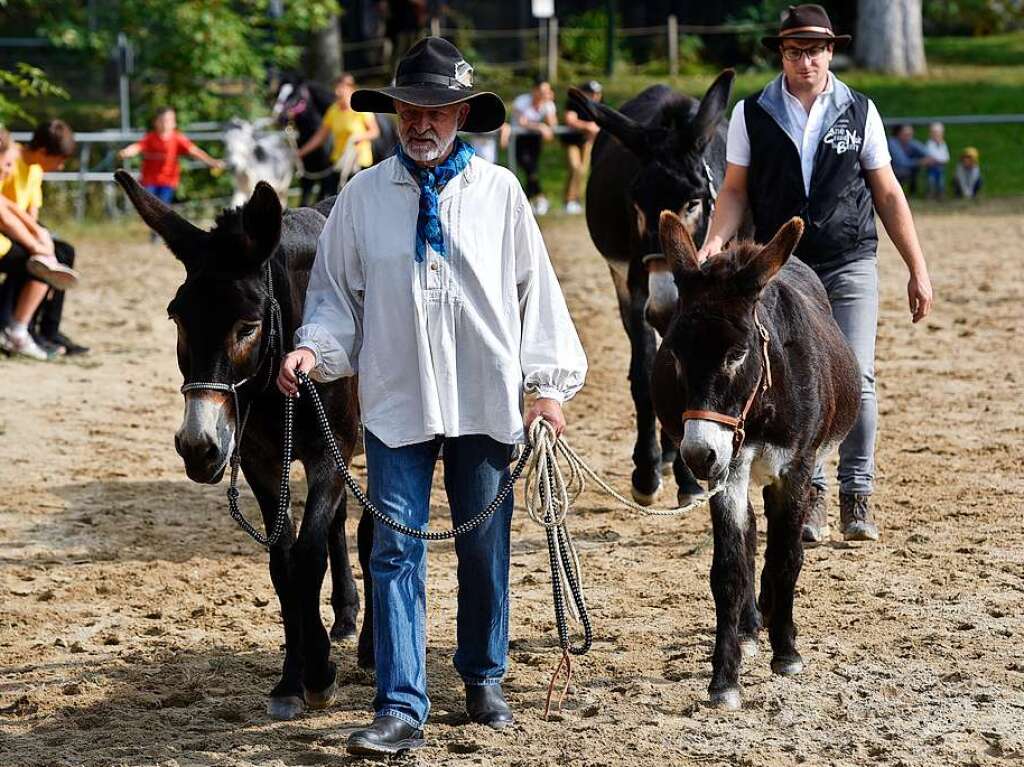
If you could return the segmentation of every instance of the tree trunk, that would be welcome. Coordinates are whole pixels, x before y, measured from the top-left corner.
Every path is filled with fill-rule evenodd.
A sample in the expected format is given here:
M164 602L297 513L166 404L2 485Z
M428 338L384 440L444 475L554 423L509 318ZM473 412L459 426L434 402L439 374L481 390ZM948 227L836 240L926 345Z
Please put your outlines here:
M327 25L322 29L313 32L308 51L308 71L313 80L323 83L330 83L335 77L341 73L343 64L342 57L341 36L338 16L331 16Z
M858 10L857 33L854 39L857 61L866 68L894 74L909 75L920 75L926 72L922 27L922 0L860 0Z

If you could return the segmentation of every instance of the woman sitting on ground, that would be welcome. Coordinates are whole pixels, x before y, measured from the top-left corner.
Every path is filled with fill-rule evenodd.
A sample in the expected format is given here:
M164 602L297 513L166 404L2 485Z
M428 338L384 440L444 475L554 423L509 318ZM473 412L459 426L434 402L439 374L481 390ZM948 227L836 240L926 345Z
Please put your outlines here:
M55 255L54 243L48 231L39 225L13 202L0 195L0 271L9 280L25 281L18 293L10 319L0 333L0 349L9 354L23 356L39 360L47 360L52 357L34 341L29 332L29 323L51 288L65 290L77 285L78 277L74 270L59 263ZM18 149L6 130L0 129L0 187L12 175L18 157Z

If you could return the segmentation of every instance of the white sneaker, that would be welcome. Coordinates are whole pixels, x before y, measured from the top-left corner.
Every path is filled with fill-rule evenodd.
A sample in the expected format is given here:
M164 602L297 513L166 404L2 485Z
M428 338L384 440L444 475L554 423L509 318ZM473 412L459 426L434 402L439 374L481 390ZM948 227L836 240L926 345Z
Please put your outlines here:
M533 201L533 210L536 216L543 216L547 214L549 210L549 203L546 197L540 196Z
M580 202L574 200L566 203L565 206L565 212L570 215L578 215L583 213L583 208Z
M52 357L34 341L30 334L18 335L11 332L9 328L5 328L0 333L0 349L13 356L22 356L39 361L49 361Z

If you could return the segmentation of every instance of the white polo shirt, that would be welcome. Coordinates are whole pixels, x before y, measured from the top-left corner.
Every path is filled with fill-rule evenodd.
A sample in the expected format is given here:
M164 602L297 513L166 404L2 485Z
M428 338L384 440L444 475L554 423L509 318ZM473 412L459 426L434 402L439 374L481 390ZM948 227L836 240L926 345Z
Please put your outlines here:
M828 83L824 91L816 97L808 114L799 99L790 93L783 77L783 94L788 114L797 130L803 137L799 150L805 194L809 194L814 159L822 132L826 127L823 121L829 99L834 89L833 76L829 74ZM891 161L882 120L873 102L869 98L864 140L859 156L861 167L866 170L874 170L888 165ZM749 168L751 151L744 111L744 99L735 104L730 121L727 142L727 162Z

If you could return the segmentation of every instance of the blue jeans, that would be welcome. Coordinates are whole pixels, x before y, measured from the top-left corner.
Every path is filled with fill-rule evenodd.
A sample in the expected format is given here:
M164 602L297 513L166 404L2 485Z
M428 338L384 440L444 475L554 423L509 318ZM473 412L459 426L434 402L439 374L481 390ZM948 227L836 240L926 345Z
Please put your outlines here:
M155 185L146 185L145 189L151 193L164 203L170 205L173 203L175 194L175 188L169 186Z
M874 457L878 412L875 389L875 374L874 363L879 301L877 263L876 258L863 258L834 268L818 270L818 275L826 290L835 320L854 353L860 369L860 408L855 424L839 448L838 480L840 492L847 494L868 495L872 493L875 467ZM818 464L812 482L817 488L826 489L826 483L823 464Z
M375 717L392 716L421 727L430 711L426 675L426 543L392 531L376 522L370 564L373 586L374 643L377 693L374 701ZM455 526L473 517L493 500L502 484L508 479L512 447L481 435L443 438L392 449L366 430L365 439L369 499L381 510L409 527L424 528L429 520L430 498L434 469L442 444L446 492ZM453 664L466 685L498 684L505 675L508 645L509 587L509 543L513 501L512 493L488 521L456 541L458 590L457 643Z

